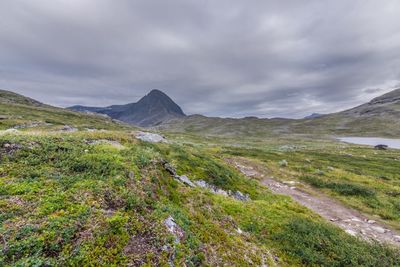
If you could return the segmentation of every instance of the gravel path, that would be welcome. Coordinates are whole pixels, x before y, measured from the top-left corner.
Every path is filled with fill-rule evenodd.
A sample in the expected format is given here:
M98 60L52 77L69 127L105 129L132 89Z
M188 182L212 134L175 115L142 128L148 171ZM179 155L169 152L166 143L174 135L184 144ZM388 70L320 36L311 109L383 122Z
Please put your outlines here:
M227 159L227 162L234 166L249 178L257 178L275 193L289 196L300 204L312 210L327 220L345 230L348 234L360 237L367 240L375 240L379 242L392 244L400 247L400 234L389 227L368 217L353 209L345 206L339 202L310 187L307 187L307 192L298 187L299 183L295 181L290 181L280 182L266 175L268 173L262 165L250 160L242 158L236 158L232 159ZM302 184L302 187L306 185Z

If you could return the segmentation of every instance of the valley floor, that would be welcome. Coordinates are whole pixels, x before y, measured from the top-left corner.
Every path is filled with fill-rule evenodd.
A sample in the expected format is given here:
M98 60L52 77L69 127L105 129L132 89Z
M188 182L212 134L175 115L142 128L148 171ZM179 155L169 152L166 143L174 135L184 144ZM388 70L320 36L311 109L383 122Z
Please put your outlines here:
M231 158L226 161L239 169L243 174L252 179L258 179L271 190L275 193L289 196L298 203L308 208L322 217L343 229L347 233L354 236L359 236L366 240L372 240L384 243L389 243L396 246L400 246L400 234L389 226L382 222L375 222L376 218L372 218L342 204L310 187L302 183L294 181L279 181L272 177L268 177L265 173L268 173L261 164L244 158Z

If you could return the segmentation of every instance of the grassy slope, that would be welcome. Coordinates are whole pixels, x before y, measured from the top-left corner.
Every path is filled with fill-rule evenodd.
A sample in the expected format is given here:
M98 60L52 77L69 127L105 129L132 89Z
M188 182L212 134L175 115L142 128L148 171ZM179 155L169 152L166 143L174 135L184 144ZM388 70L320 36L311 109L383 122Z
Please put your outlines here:
M180 144L151 144L139 142L126 132L112 132L96 133L81 132L64 135L5 135L0 137L1 148L6 143L19 144L22 148L6 155L2 150L0 189L1 226L0 231L2 235L0 265L18 265L23 266L44 264L81 266L86 264L125 265L132 263L167 264L169 253L160 249L164 245L173 246L173 241L161 222L171 214L186 232L185 238L177 248L175 263L179 265L220 265L224 263L232 266L259 265L264 260L273 264L273 257L277 256L281 265L315 264L328 266L351 265L375 265L382 263L389 266L399 262L395 252L381 246L364 243L325 223L314 214L285 197L272 194L256 182L247 179L229 167L218 157L212 156L220 153L217 148L209 149ZM241 202L225 196L213 195L202 189L191 189L176 182L157 162L161 159L166 159L176 166L179 174L186 174L193 179L202 179L228 190L239 190L250 195L253 201ZM124 144L125 150L106 145L87 145L85 140L112 139ZM241 235L236 231L238 227L245 233ZM142 249L138 251L134 249L139 243Z
M386 247L361 241L326 223L316 215L283 196L275 195L256 181L247 179L222 161L225 156L244 154L262 160L279 174L286 175L300 171L305 156L290 152L276 153L269 150L279 143L284 144L288 140L252 140L239 142L234 138L229 140L180 135L170 137L178 142L171 144L153 144L138 142L130 132L130 128L116 131L120 126L104 118L89 116L47 107L30 107L18 104L1 104L1 113L12 116L0 122L2 128L38 121L51 122L52 126L30 129L16 135L10 134L0 135L0 265L14 266L70 265L74 266L93 265L119 266L132 264L167 265L171 257L171 249L162 250L165 246L174 247L173 237L166 231L163 220L171 215L185 231L185 236L176 248L175 263L179 266L220 265L224 264L234 266L259 265L264 262L271 265L368 266L391 266L400 264L398 252ZM227 190L238 190L251 196L251 201L243 202L224 196L212 194L205 190L189 188L178 183L159 165L160 159L169 160L177 169L179 174L186 174L193 180L202 179ZM65 124L81 128L104 128L112 131L98 132L55 133L47 131ZM115 140L124 145L124 149L105 144L89 145L87 140ZM286 157L289 161L289 168L278 171L276 160ZM396 182L391 169L385 170L388 181ZM337 168L350 169L352 166L337 160ZM377 167L371 167L371 175L378 171ZM322 160L326 157L315 155L316 160ZM315 151L309 150L307 156L313 156ZM314 174L315 166L308 171ZM243 230L242 234L237 232L238 227ZM13 144L14 149L6 145Z

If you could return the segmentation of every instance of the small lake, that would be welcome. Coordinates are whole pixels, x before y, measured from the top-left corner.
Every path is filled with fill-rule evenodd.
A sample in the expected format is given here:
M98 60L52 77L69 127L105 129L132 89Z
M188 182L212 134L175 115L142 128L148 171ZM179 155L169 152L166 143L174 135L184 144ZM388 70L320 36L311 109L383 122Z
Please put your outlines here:
M400 139L379 138L377 137L338 137L337 139L343 142L355 144L375 146L381 144L387 145L390 147L388 148L393 148L400 149Z

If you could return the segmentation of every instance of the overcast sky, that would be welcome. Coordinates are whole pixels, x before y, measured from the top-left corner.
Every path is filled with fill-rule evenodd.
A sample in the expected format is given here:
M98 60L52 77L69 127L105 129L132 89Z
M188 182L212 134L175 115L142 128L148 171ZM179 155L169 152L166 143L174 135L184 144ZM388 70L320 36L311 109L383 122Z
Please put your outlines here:
M161 89L177 102L188 114L199 113L211 116L301 117L313 112L324 113L337 111L363 103L400 85L400 0L330 0L257 1L229 0L139 0L0 0L0 88L15 91L53 105L64 106L79 104L97 106L135 102L153 88Z

